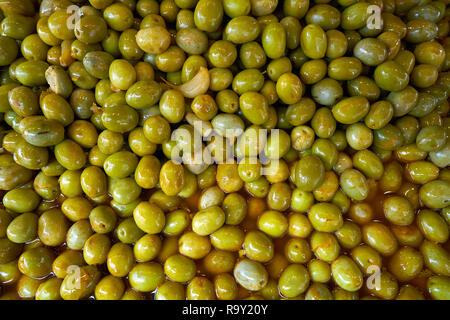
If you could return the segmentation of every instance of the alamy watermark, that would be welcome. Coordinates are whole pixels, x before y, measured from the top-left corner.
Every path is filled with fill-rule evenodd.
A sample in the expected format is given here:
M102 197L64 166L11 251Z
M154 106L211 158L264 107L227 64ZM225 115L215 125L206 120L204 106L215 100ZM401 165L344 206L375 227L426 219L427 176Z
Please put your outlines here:
M382 18L381 17L381 9L379 6L375 5L369 5L367 9L367 14L369 14L369 16L367 19L367 23L366 21L367 28L372 30L375 29L381 29Z
M67 275L66 276L65 280L67 289L72 290L77 290L81 289L81 270L80 266L76 265L70 265L66 270Z
M66 10L66 12L70 15L66 22L67 28L70 30L74 30L77 23L78 23L82 16L81 9L76 5L70 5Z
M178 164L185 164L189 166L208 166L212 164L231 164L244 162L245 164L256 165L261 165L261 175L266 175L266 170L272 172L278 161L283 156L286 151L282 146L287 143L281 140L281 130L277 129L266 129L258 127L250 127L246 130L240 129L234 129L218 130L211 128L206 130L204 121L191 121L192 125L184 126L179 127L172 132L171 139L175 143L170 152L170 157L172 161ZM262 166L270 164L272 168L268 168Z
M380 290L381 288L381 270L379 266L375 265L371 265L367 267L366 273L370 275L366 280L366 284L367 288L371 290L375 289L376 290Z
M206 166L214 163L219 164L225 163L230 164L239 163L245 159L245 164L259 164L264 165L275 162L281 158L280 150L281 142L279 129L266 129L254 127L245 131L240 128L218 130L206 127L203 121L192 121L193 131L188 127L180 127L172 132L171 140L176 143L171 152L171 160L177 163L182 163L194 166ZM367 29L380 29L382 24L381 9L378 5L370 5L367 9L368 17L366 23ZM76 265L71 265L67 268L66 283L68 289L81 289L81 268ZM379 266L371 265L365 270L368 275L366 282L367 288L380 290L381 286L381 271ZM71 30L75 29L82 16L82 9L76 5L72 5L67 8L68 17L66 26ZM270 157L263 151L270 140ZM265 168L261 167L261 174L265 175Z

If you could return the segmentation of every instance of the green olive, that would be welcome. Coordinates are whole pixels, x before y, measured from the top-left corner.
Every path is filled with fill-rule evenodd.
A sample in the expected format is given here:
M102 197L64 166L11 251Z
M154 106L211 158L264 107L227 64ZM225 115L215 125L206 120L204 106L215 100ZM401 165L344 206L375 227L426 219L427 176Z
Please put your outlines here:
M15 243L24 243L33 240L37 235L37 228L38 218L36 214L30 213L23 213L12 220L7 229L7 235L8 239Z
M164 275L163 268L160 264L156 263L139 263L134 266L129 275L129 279L131 287L139 291L144 292L150 292L156 289L164 280Z
M171 256L165 261L164 266L164 271L167 277L172 280L176 282L184 283L193 279L196 272L196 267L194 262L190 259L179 254L176 254Z
M295 297L301 294L306 291L308 287L310 282L310 278L309 274L307 270L303 265L299 264L291 264L283 271L280 278L278 282L278 286L281 294L286 297L291 298Z
M61 285L60 292L61 297L65 300L78 300L86 297L91 295L94 291L97 283L101 278L101 274L96 266L84 266L77 269L73 269L73 273L70 274L65 277ZM79 285L75 286L73 285L76 280L73 278L77 276L77 272L80 278Z
M450 182L445 180L435 180L430 182L429 182L424 185L420 188L419 194L420 198L427 207L434 209L439 209L443 208L447 206L448 199L449 185Z
M398 280L403 281L407 281L412 279L416 277L422 269L423 265L423 258L420 252L415 249L408 247L403 247L396 252L391 258L389 262L389 270Z
M274 59L280 58L283 54L285 50L286 46L286 33L284 28L282 24L277 22L273 22L268 25L262 32L261 39L264 50L269 58Z
M324 179L325 169L323 164L321 160L316 156L311 155L304 157L297 162L294 168L295 183L297 187L304 191L312 191L322 183Z
M4 196L3 199L3 204L5 208L17 213L32 212L38 205L40 200L38 195L33 189L27 188L19 188L8 191Z
M45 247L37 247L28 250L21 254L18 261L18 266L20 271L24 274L30 277L36 278L40 278L48 275L52 270L52 264L55 257L53 252L49 249Z
M216 206L213 206L197 212L193 218L192 223L192 227L194 232L200 235L209 235L216 231L224 224L225 220L225 214L221 208Z
M434 298L432 299L443 300L447 300L448 298L448 288L450 287L450 283L448 279L448 277L436 276L431 276L427 281L427 286L429 294Z
M417 225L422 233L428 240L433 241L440 243L444 243L448 240L449 236L449 231L445 221L439 214L433 211L426 209L421 210L417 216Z
M261 263L251 260L247 259L243 259L236 264L233 274L237 282L246 289L252 291L258 291L263 288L264 288L268 281L268 274L267 272Z
M362 287L363 283L363 276L361 272L355 262L350 258L346 256L341 256L331 264L331 269L333 278L340 287L345 290L353 292L358 290Z
M389 256L393 254L397 249L398 243L395 237L392 233L389 228L382 224L377 222L371 222L371 223L364 225L362 229L363 237L365 242L375 249L381 254L385 256Z
M87 239L83 248L83 257L87 264L92 265L98 264L102 264L106 262L108 253L111 247L110 239L105 235L96 233Z
M393 61L387 61L377 66L374 73L374 79L377 85L382 89L390 91L400 91L404 89L407 85L409 80L409 76L401 65Z
M133 255L133 249L126 244L120 242L113 245L109 251L107 257L106 261L108 270L110 274L116 277L123 277L129 274L135 262L135 259Z
M241 44L255 40L261 32L259 25L256 19L250 16L242 15L244 16L235 17L229 21L225 28L225 35L228 40L234 42L232 43Z
M57 246L61 244L65 241L66 235L68 228L68 223L63 213L58 209L52 209L47 211L46 211L39 217L38 224L38 236L42 243L48 246Z
M362 64L359 59L352 57L341 57L333 60L329 63L328 68L328 76L331 78L339 81L344 80L352 80L356 78L361 74L362 70Z
M314 205L310 208L308 213L308 217L311 223L315 230L325 232L333 232L337 230L342 226L343 222L342 215L338 207L333 204L325 203L319 203Z
M81 250L83 247L87 239L91 236L93 232L90 224L88 220L79 220L72 225L67 232L66 239L67 244L69 249L76 250Z

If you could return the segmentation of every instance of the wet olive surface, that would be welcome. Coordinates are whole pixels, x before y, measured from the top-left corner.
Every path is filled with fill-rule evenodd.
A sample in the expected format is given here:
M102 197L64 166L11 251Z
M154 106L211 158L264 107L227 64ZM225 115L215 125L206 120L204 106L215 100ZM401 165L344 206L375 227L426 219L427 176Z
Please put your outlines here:
M449 137L450 54L448 2L442 1L405 1L207 0L8 0L0 2L0 299L107 299L225 299L387 299L450 299L450 146ZM379 6L381 25L371 26L370 5ZM193 163L200 153L202 163Z

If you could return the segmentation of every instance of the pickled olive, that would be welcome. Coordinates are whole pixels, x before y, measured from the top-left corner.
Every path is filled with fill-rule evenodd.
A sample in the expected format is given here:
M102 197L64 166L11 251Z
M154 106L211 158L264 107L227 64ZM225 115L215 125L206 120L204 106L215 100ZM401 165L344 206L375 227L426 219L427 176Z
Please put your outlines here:
M367 9L370 5L367 3L354 3L354 4L347 6L341 14L342 15L341 20L341 25L344 30L355 30L361 28L365 26L369 14Z
M179 164L172 161L167 161L161 168L159 180L160 182L161 188L166 195L173 196L177 194L181 191L184 186L185 182L185 176L183 167Z
M23 213L10 222L6 231L9 240L15 243L24 243L32 240L36 237L37 233L37 226L38 218L35 214L29 213Z
M352 80L356 78L361 74L362 70L362 64L360 60L356 58L350 57L341 57L331 61L328 66L328 76L333 79L340 81L341 80Z
M124 178L128 176L133 173L138 163L138 159L133 153L126 151L121 151L108 156L105 160L103 166L104 171L109 177L118 179L119 178Z
M147 202L142 202L137 205L133 211L133 216L137 226L142 230L149 234L156 234L162 231L165 224L165 216L162 210L154 204Z
M435 273L439 275L443 275L448 277L450 273L448 262L450 258L448 252L438 244L424 239L420 247L420 251L423 255L424 261L425 266L432 270Z
M343 89L336 80L330 78L326 78L314 84L311 89L311 93L314 100L319 103L328 106L334 105L343 95Z
M84 266L79 269L81 279L80 286L73 286L70 281L74 281L69 275L65 277L61 285L60 291L61 297L65 300L78 300L86 297L93 293L95 289L96 284L100 279L101 275L99 271L96 266Z
M362 150L357 152L353 157L353 166L357 169L364 173L367 177L377 179L381 178L383 174L384 170L383 164L379 158L372 152L366 149L367 150Z
M435 180L425 184L420 188L419 193L420 200L428 207L434 209L439 209L443 208L447 206L449 201L449 194L450 190L449 187L450 182L446 180Z
M68 222L65 217L61 210L57 209L52 209L47 211L46 211L39 217L37 233L42 243L48 246L57 246L61 244L65 241L65 237L68 230Z
M381 272L380 275L380 280L379 286L371 286L372 288L368 290L377 297L383 299L394 299L396 296L399 290L399 285L397 280L391 273L387 272Z
M269 210L262 213L259 217L257 224L259 229L264 232L270 236L275 238L280 237L287 231L288 227L288 222L286 217L282 213L273 210Z
M308 213L308 217L311 223L315 230L325 232L333 232L337 230L342 226L343 222L342 215L338 207L332 204L324 203L319 203L314 205L310 208Z
M369 191L369 187L366 179L363 174L359 171L355 169L347 169L340 175L340 185L345 193L351 198L355 200L361 201L367 198Z
M367 99L363 97L353 97L351 98L347 98L342 100L335 105L332 110L334 118L341 123L346 124L351 124L359 121L366 115L370 108L369 103Z
M222 209L216 206L213 206L206 209L200 211L193 217L192 224L194 232L200 235L208 235L214 232L220 228L223 224L225 219L225 215Z
M381 40L372 38L366 38L359 41L355 46L353 50L355 56L359 59L365 64L371 66L375 66L385 61L387 57L388 49L384 43Z
M373 141L374 146L379 148L385 150L391 151L401 146L404 142L404 138L400 130L396 127L388 123L387 125L380 129L374 131L374 143Z
M21 272L25 275L34 278L40 278L46 276L51 272L53 260L55 259L54 253L49 249L45 247L37 247L28 250L21 254L18 261L18 267Z
M227 40L234 42L232 43L240 44L252 41L256 39L260 35L261 29L257 21L254 17L244 15L244 16L235 17L229 21L224 30Z
M430 152L439 150L443 147L446 141L446 135L442 127L434 126L430 126L421 129L418 133L416 139L416 143L418 148L424 151Z
M405 285L400 288L400 289L398 294L396 298L398 300L425 300L425 299L422 293L416 288L410 285Z
M80 145L73 141L68 139L66 139L55 146L55 152L54 150L56 160L64 167L69 170L77 170L83 167L86 162L86 156Z
M387 61L377 66L374 72L374 79L378 86L382 89L390 91L400 91L404 89L407 85L409 80L409 76L401 65L393 61Z
M192 259L200 259L206 256L209 252L211 248L211 244L208 238L197 234L194 232L189 232L184 234L180 237L178 245L179 249L178 249L180 253Z
M164 266L164 270L167 276L170 279L174 281L183 283L188 281L195 277L196 268L195 263L190 259L183 256L179 254L176 254L171 256L165 261Z
M37 194L33 189L29 188L18 188L9 191L4 195L3 200L3 204L5 208L13 212L18 213L30 212L34 210L37 206L39 202L39 198Z
M0 300L150 300L404 300L449 300L450 146L449 136L450 56L448 0L314 0L1 0L0 5L0 235Z
M307 270L303 265L299 264L291 264L286 268L285 268L280 277L278 282L278 286L281 294L286 297L290 298L295 297L302 293L306 291L308 287L310 282L310 278L309 274Z
M340 287L345 290L353 292L358 290L362 287L363 283L363 276L361 272L355 262L350 258L346 256L341 256L331 264L331 270L333 278Z
M414 210L411 204L407 199L403 197L394 196L386 199L383 203L383 209L385 217L392 223L396 225L409 225L413 222L414 218Z
M301 34L300 40L302 49L306 56L312 59L319 59L324 57L327 49L327 39L325 31L318 25L314 24L309 24L303 28Z
M419 229L427 240L444 243L448 240L449 236L449 230L445 223L445 219L433 211L426 209L420 211L417 217L417 225Z
M382 224L377 222L371 222L371 223L364 225L362 229L363 237L364 241L381 254L385 256L389 256L395 253L398 247L398 243L396 239L392 233L389 228Z
M432 299L443 300L447 300L449 295L448 293L449 289L450 283L448 280L448 277L436 276L431 276L427 281L427 286L429 294L434 298Z
M313 155L309 155L297 161L293 169L294 178L294 182L298 188L304 191L311 191L318 187L322 183L324 179L325 172L325 168L321 160L317 157Z
M38 86L45 85L47 82L45 77L45 73L49 65L43 61L39 61L29 60L22 63L17 66L15 71L15 75L18 81L22 84L26 86Z
M235 278L237 282L246 289L252 291L258 291L265 287L268 281L268 274L267 272L261 263L251 260L247 259L243 259L237 263L234 269L233 273Z
M403 281L407 281L415 278L418 273L422 271L423 265L423 258L420 252L415 249L408 247L403 247L396 252L390 259L389 264L389 270L398 280Z

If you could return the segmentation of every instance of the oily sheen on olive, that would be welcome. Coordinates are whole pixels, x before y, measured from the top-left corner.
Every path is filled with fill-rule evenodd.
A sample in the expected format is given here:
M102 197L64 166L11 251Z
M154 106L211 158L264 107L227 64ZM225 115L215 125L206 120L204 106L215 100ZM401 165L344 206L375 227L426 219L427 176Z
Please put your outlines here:
M450 104L450 37L448 1L388 0L45 0L2 0L0 10L0 300L402 300L450 300ZM73 287L74 275L79 277L78 286Z

